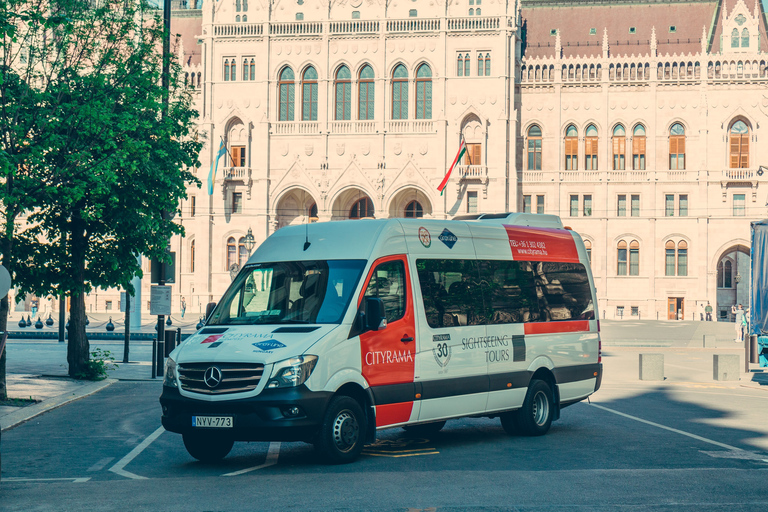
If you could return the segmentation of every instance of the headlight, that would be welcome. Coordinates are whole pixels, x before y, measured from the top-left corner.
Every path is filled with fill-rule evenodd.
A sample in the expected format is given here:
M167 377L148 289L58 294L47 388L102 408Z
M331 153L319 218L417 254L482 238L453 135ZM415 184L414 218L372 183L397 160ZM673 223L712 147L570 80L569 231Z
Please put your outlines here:
M173 387L177 387L176 378L176 372L177 364L172 358L168 357L165 363L164 376L163 385Z
M274 364L270 380L267 385L267 388L295 387L304 383L310 376L317 362L317 356L313 355L306 355L288 359Z

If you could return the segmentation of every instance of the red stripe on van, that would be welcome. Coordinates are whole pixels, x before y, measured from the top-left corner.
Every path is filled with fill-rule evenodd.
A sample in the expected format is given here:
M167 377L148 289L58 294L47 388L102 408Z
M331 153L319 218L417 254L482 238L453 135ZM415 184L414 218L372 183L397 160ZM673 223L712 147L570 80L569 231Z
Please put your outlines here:
M525 334L543 334L573 332L589 331L589 320L575 320L573 321L547 322L528 323L524 324Z
M389 425L407 422L410 418L413 406L413 402L405 402L401 403L378 405L375 407L376 411L376 426L381 427Z
M567 230L547 228L533 228L517 226L504 225L508 235L512 254L514 260L579 263L578 251L572 234Z

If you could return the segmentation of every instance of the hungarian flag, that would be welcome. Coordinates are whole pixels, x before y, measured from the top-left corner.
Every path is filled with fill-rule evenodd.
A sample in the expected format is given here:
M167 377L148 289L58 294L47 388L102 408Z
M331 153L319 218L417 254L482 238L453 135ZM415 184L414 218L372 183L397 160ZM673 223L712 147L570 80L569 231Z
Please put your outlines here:
M456 165L464 155L467 149L466 144L463 138L462 138L460 146L456 156L447 173L443 179L438 187L438 190L442 195L445 188L453 170Z
M219 149L214 160L211 165L208 178L208 191L209 195L213 195L213 190L215 178L217 172L218 164L220 157L227 153L226 147L222 138Z

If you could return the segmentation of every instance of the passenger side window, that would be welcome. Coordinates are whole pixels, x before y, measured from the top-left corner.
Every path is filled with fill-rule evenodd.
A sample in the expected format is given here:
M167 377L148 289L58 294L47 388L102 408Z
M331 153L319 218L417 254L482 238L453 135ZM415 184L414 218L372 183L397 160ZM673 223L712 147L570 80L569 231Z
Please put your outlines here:
M487 324L501 324L534 322L539 320L539 306L535 290L533 273L530 268L536 263L528 262L506 261L486 261L479 261L479 269L483 293L489 305Z
M433 328L484 324L486 313L478 273L477 262L470 260L418 260L417 265L419 280L428 324Z
M595 318L590 288L588 278L583 265L577 264L542 262L533 262L533 271L541 316L541 321L590 320Z
M391 261L377 266L372 275L365 293L365 297L375 297L381 299L384 305L385 311L385 316L388 323L400 319L404 316L406 305L405 272L403 261Z

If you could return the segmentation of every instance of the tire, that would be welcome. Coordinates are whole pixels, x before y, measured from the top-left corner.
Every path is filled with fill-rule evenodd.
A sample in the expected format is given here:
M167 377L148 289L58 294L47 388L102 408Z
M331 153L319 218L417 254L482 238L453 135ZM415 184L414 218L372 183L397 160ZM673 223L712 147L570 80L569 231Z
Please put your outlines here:
M183 434L183 440L185 447L190 455L199 461L207 463L219 461L228 455L234 444L234 440L228 437L214 434L206 434L196 433L187 433Z
M522 434L528 436L540 436L546 434L551 425L554 413L554 407L553 394L551 389L547 382L540 380L532 380L530 384L524 401L521 409L513 413L513 421L518 431Z
M437 422L427 423L423 424L413 425L404 426L403 429L411 436L417 437L421 437L433 435L439 432L445 425L447 421L439 421Z
M355 461L359 456L364 446L366 427L366 419L362 409L358 402L349 396L337 396L332 399L327 409L318 434L314 441L315 449L323 460L329 464L345 464Z
M517 435L519 432L516 418L519 411L510 411L500 415L501 423L503 430L509 435Z

